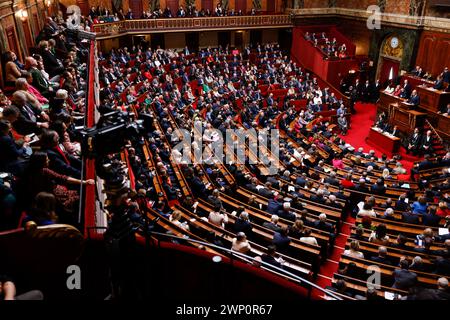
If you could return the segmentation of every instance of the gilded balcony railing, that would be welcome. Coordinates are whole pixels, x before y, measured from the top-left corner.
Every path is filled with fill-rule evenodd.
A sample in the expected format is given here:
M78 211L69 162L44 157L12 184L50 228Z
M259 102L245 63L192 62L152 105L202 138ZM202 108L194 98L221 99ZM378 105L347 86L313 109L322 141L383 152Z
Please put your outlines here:
M197 31L221 29L247 29L292 27L292 19L291 15L281 14L276 15L237 16L221 17L207 17L185 18L153 19L144 19L126 20L110 23L100 23L94 25L93 30L97 35L97 39L119 36L127 34L162 32L170 32L190 30L191 31Z

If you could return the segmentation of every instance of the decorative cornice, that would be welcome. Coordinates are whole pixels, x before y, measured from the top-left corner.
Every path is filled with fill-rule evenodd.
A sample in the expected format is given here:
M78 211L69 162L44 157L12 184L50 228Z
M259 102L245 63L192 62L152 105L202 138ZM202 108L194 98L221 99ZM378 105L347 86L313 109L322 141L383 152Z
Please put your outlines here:
M427 30L448 33L450 32L450 19L441 18L426 16L413 16L388 13L379 13L381 24L406 28L422 29ZM370 11L342 8L314 8L312 9L287 9L287 12L293 15L297 18L313 18L326 16L343 18L342 17L366 21L374 14Z

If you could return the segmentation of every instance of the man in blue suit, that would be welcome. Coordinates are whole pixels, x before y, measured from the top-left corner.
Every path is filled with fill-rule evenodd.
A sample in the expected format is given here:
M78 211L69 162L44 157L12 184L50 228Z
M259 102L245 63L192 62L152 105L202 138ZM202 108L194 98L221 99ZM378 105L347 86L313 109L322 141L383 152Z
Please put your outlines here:
M419 106L420 104L420 97L418 95L416 90L413 90L412 93L407 102L415 106Z

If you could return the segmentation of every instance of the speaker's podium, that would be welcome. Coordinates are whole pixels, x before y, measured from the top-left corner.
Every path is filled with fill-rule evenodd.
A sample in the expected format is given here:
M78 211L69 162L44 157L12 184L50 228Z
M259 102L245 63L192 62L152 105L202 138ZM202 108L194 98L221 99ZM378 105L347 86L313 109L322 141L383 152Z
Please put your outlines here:
M389 122L393 125L397 125L400 130L408 133L414 130L414 128L423 126L425 118L427 114L416 110L412 110L414 107L414 105L409 104L404 101L389 104Z
M384 132L380 129L375 127L371 127L367 140L368 143L375 146L379 149L384 151L386 153L390 154L397 153L400 147L401 139Z

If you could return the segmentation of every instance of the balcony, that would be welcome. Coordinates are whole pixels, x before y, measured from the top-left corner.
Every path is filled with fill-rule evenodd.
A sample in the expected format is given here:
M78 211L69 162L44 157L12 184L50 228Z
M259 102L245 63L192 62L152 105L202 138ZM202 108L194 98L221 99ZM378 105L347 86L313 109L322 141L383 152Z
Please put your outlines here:
M198 31L231 30L241 29L284 28L292 27L292 16L284 14L279 14L275 15L240 16L218 17L179 18L159 19L144 19L126 20L110 23L102 23L94 25L93 30L96 34L96 38L99 40L126 35L148 33L171 32Z

